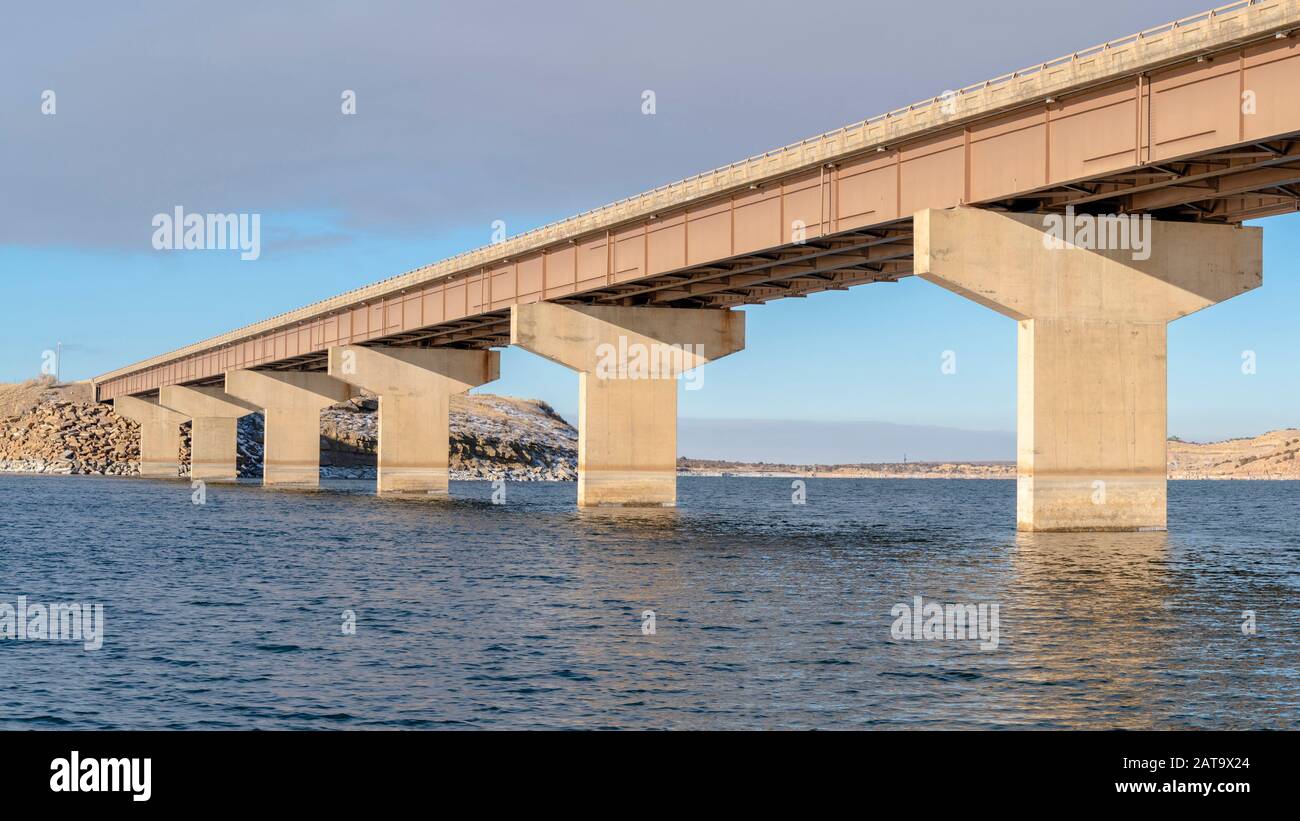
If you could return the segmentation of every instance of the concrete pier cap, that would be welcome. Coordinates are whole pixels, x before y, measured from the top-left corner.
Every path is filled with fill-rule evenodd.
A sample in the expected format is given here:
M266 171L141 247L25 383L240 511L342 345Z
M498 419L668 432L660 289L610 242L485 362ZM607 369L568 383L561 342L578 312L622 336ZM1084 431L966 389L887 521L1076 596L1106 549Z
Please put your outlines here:
M160 404L157 399L128 396L118 396L113 401L113 408L115 412L138 423L140 427L140 476L148 478L179 479L180 459L180 426L189 421L188 417Z
M1004 213L960 206L956 209L919 211L914 217L915 272L924 279L1009 316L1019 322L1017 390L1017 529L1031 531L1164 530L1167 523L1167 411L1166 324L1174 320L1262 285L1262 230L1255 227L1155 221L1148 215L1087 216L1064 215Z
M378 491L382 494L447 496L449 484L450 397L499 378L501 357L497 351L465 349L346 345L329 348L328 372L331 377L379 396Z
M674 506L676 502L676 460L677 376L744 348L744 312L730 310L611 306L581 306L539 302L511 307L511 343L579 372L579 407L578 506Z
M320 413L325 407L353 398L355 391L351 385L319 372L235 370L225 375L225 393L262 410L265 414L264 485L291 488L314 489L319 487L320 455Z
M237 398L215 387L169 385L161 388L159 399L161 404L188 417L191 421L191 479L215 482L231 482L237 480L238 418L259 411L258 407Z

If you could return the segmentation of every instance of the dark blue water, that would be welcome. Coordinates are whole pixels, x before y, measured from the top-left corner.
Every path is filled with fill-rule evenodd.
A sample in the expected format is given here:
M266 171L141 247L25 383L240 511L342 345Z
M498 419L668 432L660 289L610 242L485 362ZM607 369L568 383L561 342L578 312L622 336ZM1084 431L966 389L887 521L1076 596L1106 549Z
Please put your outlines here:
M493 505L488 483L453 483L454 502L387 501L370 495L371 483L337 481L322 493L267 492L256 486L209 486L206 505L193 505L188 484L84 477L0 476L0 602L94 601L104 605L106 637L99 651L64 642L0 640L1 728L1300 728L1300 482L1171 482L1169 534L1016 535L1012 481L809 479L807 505L792 505L790 479L683 478L676 511L579 513L574 484L509 484L505 505ZM890 608L917 595L942 602L999 603L999 641L995 651L964 640L902 641L892 638ZM1243 610L1255 610L1257 633L1242 634ZM655 635L643 635L641 613L656 611ZM344 610L356 612L355 635L341 630Z

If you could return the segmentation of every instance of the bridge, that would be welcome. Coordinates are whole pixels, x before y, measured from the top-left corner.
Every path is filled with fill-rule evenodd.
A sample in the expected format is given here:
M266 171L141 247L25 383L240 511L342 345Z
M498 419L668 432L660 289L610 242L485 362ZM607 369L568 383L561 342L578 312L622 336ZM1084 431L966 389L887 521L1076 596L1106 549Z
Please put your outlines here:
M266 486L317 487L319 411L364 389L380 397L379 493L442 495L448 491L448 397L498 377L498 346L517 345L580 372L579 505L674 505L676 500L676 375L744 348L744 306L916 275L1018 321L1017 523L1022 530L1140 530L1166 528L1166 323L1262 285L1262 229L1241 222L1300 210L1300 0L1244 0L967 87L644 193L99 376L95 396L141 424L142 474L177 477L178 425L193 421L193 478L235 479L235 419L258 409L266 413Z

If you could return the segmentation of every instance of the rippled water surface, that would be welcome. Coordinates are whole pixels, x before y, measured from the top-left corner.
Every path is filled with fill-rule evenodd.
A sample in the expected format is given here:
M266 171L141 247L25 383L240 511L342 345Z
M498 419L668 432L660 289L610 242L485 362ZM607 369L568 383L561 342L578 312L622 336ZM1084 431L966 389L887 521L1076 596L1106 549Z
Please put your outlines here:
M254 485L209 486L206 505L193 505L188 484L84 477L0 476L0 602L98 602L105 608L103 649L50 641L0 640L1 728L1066 728L1300 728L1300 482L1171 482L1169 534L1016 535L1013 482L958 480L807 480L807 505L792 505L789 479L682 478L676 511L578 512L574 484L509 484L504 505L493 505L487 483L453 483L454 501L439 503L376 499L371 482L333 482L321 493L267 492ZM896 641L890 608L917 595L941 602L999 603L999 647L987 652L970 640ZM1255 610L1258 633L1242 634L1244 610ZM642 612L656 613L656 634L642 634ZM356 612L355 636L341 630L345 610Z

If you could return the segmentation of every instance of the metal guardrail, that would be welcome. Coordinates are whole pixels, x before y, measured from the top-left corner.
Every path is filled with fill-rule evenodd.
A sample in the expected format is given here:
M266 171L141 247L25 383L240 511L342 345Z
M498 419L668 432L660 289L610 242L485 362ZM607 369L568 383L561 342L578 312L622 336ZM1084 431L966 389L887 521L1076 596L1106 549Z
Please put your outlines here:
M921 134L1105 78L1123 74L1290 25L1300 26L1300 0L1239 0L1235 2L955 90L641 193L522 233L501 242L478 248L311 304L98 377L94 381L104 381L305 320L345 307L466 271L511 259L551 244L575 238L680 205Z

